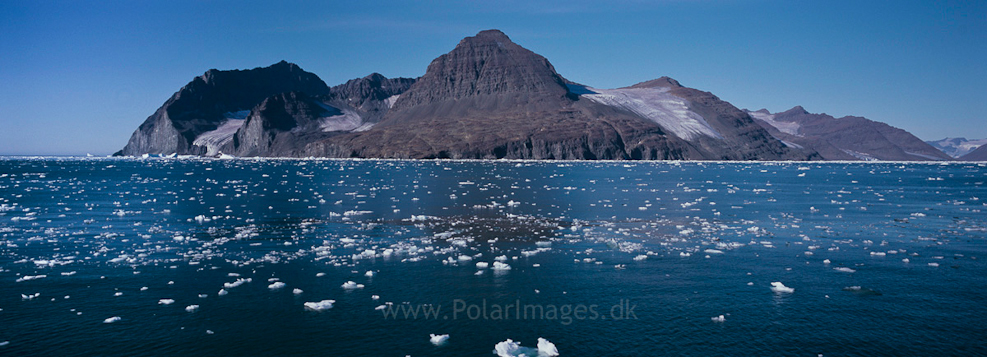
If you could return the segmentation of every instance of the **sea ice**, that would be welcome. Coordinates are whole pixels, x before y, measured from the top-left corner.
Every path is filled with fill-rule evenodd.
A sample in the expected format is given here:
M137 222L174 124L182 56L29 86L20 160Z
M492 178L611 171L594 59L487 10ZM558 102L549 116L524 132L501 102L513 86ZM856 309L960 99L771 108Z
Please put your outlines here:
M372 277L376 274L372 271L367 271L364 275L367 277Z
M304 306L306 310L318 311L322 311L327 310L332 308L336 300L323 300L318 302L304 302Z
M363 284L358 284L352 281L347 281L346 283L342 284L342 288L347 289L361 289L365 287Z
M783 283L779 282L772 282L771 285L772 285L771 290L776 293L793 293L795 289L785 286Z
M216 294L219 296L224 296L228 294L228 291L224 289L222 289Z
M122 318L118 316L115 316L108 318L103 321L105 323L114 323L120 321Z
M447 342L449 338L449 334L443 334L439 335L435 334L430 334L430 342L435 345L438 346L443 344Z
M287 285L285 283L281 282L274 282L268 286L269 289L274 290L278 290L283 288Z
M497 270L502 271L511 270L511 266L505 263L499 262L501 261L495 261L493 265L493 270Z
M538 355L541 356L548 356L550 357L555 356L559 356L559 352L554 344L547 340L539 337L537 345Z
M172 299L160 299L158 303L158 304L163 305L169 305L174 303L176 301Z
M299 295L303 293L303 290L298 288L294 288L292 291L293 294L295 295Z
M487 262L478 262L477 261L476 266L478 269L485 269L489 267L489 263Z
M713 317L710 319L714 322L725 322L725 316L723 315L718 315L720 316Z
M190 305L185 308L185 310L188 312L194 312L198 310L199 309L199 305Z
M647 259L649 257L646 255L638 255L632 259L635 261L642 261Z
M840 272L853 273L857 271L853 269L846 267L837 267L833 269Z

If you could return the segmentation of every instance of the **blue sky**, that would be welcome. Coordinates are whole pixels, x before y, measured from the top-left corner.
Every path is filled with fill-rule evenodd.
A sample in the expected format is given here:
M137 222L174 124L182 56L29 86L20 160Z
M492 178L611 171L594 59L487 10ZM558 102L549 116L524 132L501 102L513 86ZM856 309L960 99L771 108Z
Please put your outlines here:
M138 125L184 84L211 68L232 69L266 66L284 59L320 76L330 86L377 71L389 77L418 77L432 59L452 49L462 38L490 28L501 29L517 43L548 58L563 77L600 88L620 87L667 75L687 86L711 92L741 108L781 111L800 104L811 112L863 116L902 128L926 140L952 136L987 138L987 1L799 1L719 0L595 1L359 1L320 2L294 1L6 1L0 2L0 154L109 154L123 147Z

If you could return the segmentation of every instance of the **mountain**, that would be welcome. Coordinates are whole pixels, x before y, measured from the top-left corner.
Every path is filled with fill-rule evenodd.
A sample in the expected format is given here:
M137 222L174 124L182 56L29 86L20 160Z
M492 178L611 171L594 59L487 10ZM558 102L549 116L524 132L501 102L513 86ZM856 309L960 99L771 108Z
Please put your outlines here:
M983 145L974 150L967 154L959 158L960 160L967 161L987 161L987 145Z
M269 67L227 71L210 70L178 91L139 127L119 155L172 154L285 157L511 159L722 160L845 160L868 159L893 160L949 160L948 156L905 131L860 117L834 118L824 114L810 114L800 107L781 113L743 111L707 92L687 87L672 78L664 77L621 88L601 89L573 82L561 76L547 59L519 45L499 30L487 30L463 39L449 52L432 61L421 78L388 78L376 73L329 88L319 77L283 60Z
M764 109L756 111L745 111L749 114L775 137L793 146L817 152L826 160L877 160L900 161L948 160L952 158L904 130L861 117L849 116L837 118L824 114L811 114L799 105L789 110L773 114Z
M987 139L972 140L968 140L965 138L960 137L958 138L946 138L935 141L927 141L927 143L939 149L948 155L954 158L958 158L963 156L986 144L987 144Z
M117 155L165 154L214 154L216 149L229 139L246 117L250 109L268 97L285 92L298 91L314 95L327 94L330 90L319 77L303 70L295 64L282 61L268 67L244 70L221 71L213 69L194 79L171 97L135 131L126 146Z
M401 95L379 123L370 130L339 135L307 145L305 154L313 156L393 158L632 159L686 159L753 160L806 159L812 156L791 150L760 127L745 113L708 93L682 87L669 79L611 91L597 90L570 82L558 74L547 59L516 44L500 31L488 30L464 39L451 51L433 60L424 75ZM658 101L638 106L631 105L639 99L653 99ZM689 129L701 125L696 135ZM687 124L676 123L676 119L688 120Z

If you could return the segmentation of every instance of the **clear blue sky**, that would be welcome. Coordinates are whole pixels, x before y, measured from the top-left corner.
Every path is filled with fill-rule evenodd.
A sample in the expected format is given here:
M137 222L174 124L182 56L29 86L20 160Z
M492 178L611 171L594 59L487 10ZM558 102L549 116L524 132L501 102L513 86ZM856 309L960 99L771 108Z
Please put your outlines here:
M184 84L211 68L232 69L266 66L283 59L295 63L333 85L374 72L389 76L420 77L432 59L452 49L462 38L490 28L501 29L517 43L548 58L563 77L600 88L620 87L667 75L690 87L709 91L741 108L781 111L797 105L836 116L860 115L905 129L928 141L948 136L987 137L987 1L791 1L727 0L583 1L545 2L528 0L459 2L431 1L84 1L0 0L0 154L109 154L123 147L139 124Z

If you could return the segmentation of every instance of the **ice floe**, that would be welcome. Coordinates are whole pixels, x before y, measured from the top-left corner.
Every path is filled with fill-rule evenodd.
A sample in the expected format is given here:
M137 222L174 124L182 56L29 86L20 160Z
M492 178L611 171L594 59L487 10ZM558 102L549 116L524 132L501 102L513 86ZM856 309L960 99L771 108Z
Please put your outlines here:
M432 344L437 346L445 344L448 340L450 335L446 334L440 334L442 335L434 334L430 334L430 341Z
M793 293L795 288L791 288L786 286L781 282L772 282L771 285L771 290L776 293Z
M303 305L306 310L318 311L322 311L326 310L331 309L336 301L334 300L324 300L316 302L305 302Z

